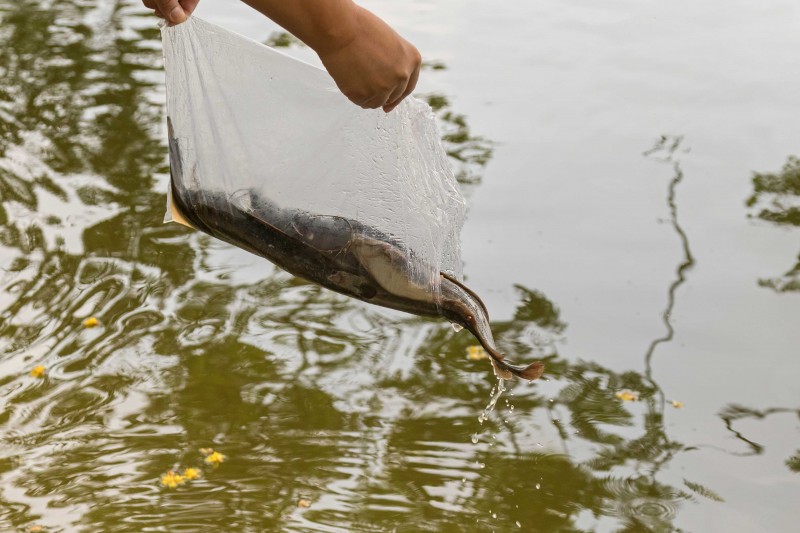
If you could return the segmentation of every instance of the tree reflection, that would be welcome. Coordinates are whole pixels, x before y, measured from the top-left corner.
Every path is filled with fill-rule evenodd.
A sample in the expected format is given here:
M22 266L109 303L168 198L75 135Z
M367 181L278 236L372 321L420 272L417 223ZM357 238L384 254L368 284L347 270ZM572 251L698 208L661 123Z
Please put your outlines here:
M2 150L26 164L3 164L0 179L3 269L0 285L1 407L5 450L0 458L1 520L11 530L42 520L52 529L279 531L289 529L432 531L510 530L543 531L588 529L585 520L606 519L622 530L668 530L678 507L696 494L708 497L715 493L692 480L677 488L659 479L664 466L689 447L670 438L664 427L664 396L649 365L657 345L672 338L669 316L692 255L681 231L685 254L669 289L665 320L668 334L648 347L642 371L620 372L590 361L561 358L556 347L567 326L556 305L538 290L516 285L517 307L511 320L495 323L498 342L508 353L545 359L556 394L548 398L541 384L516 383L483 425L476 422L492 380L488 363L467 361L464 355L473 338L438 322L374 309L282 274L267 265L257 281L232 281L220 263L230 262L231 249L175 225L161 225L163 195L153 185L167 171L159 108L152 104L157 32L117 3L105 12L88 0L0 2L3 7ZM481 166L492 152L468 132L463 118L455 114L454 157ZM158 486L159 475L179 466L201 466L205 477L175 491ZM79 222L80 250L69 249L70 217L94 208L100 216ZM198 448L217 447L230 458L216 469L204 464ZM637 392L640 402L626 404L615 395L623 389ZM35 363L47 366L47 377L37 380L26 373ZM674 190L682 174L676 163L670 198L675 229ZM91 315L101 320L99 328L85 329L80 320ZM313 501L309 510L297 506L299 497Z
M753 194L747 199L746 205L753 210L750 215L779 226L800 227L800 157L789 156L782 169L776 173L753 173ZM800 417L800 409L776 407L759 410L734 404L725 407L719 415L723 421L727 430L733 434L735 438L745 444L747 450L740 455L761 455L764 451L764 446L736 429L736 423L741 420L763 420L774 414L793 413ZM781 276L759 280L759 285L770 288L779 293L800 291L800 254L798 254L797 263ZM785 461L786 466L793 472L800 472L800 449Z
M794 156L790 156L781 171L777 173L753 173L753 194L747 199L747 206L753 209L756 217L780 226L793 226L800 227L800 159ZM778 292L800 291L800 254L798 254L797 263L780 277L759 280L759 285L770 288Z

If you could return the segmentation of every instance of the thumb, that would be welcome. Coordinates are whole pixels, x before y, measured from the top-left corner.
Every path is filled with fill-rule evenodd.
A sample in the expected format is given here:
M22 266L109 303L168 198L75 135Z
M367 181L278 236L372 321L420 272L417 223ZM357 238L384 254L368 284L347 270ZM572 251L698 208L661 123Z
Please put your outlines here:
M187 14L179 2L179 0L155 0L158 9L171 24L178 24L184 22L187 18Z

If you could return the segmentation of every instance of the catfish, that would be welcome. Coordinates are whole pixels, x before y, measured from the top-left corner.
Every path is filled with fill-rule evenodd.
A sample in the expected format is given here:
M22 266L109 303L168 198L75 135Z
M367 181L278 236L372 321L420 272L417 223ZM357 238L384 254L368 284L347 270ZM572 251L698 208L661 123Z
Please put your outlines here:
M489 323L488 312L484 303L475 293L448 273L439 272L439 291L431 291L429 275L435 270L427 268L399 240L359 221L339 216L313 214L300 210L286 209L250 190L244 190L229 194L218 191L202 191L183 187L184 179L176 180L175 173L183 178L179 146L168 121L170 133L171 199L173 207L173 219L267 259L291 274L354 298L373 304L421 316L442 317L465 328L473 334L489 355L497 377L508 380L514 376L527 380L539 379L545 369L543 363L537 362L524 366L512 365L496 348Z

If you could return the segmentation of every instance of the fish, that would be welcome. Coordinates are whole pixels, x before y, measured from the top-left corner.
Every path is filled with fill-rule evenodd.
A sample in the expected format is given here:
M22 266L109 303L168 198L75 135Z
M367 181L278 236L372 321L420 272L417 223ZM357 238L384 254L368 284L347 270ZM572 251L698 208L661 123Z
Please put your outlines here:
M168 119L171 172L170 196L174 219L196 229L267 259L289 273L337 292L369 303L421 316L442 317L465 328L472 333L489 355L496 376L507 381L515 377L531 381L543 375L544 363L537 361L524 366L508 361L496 347L491 330L487 308L478 295L449 273L438 272L439 291L431 290L431 275L436 269L429 268L396 238L359 221L339 216L314 214L298 209L287 209L249 189L229 193L185 187L182 179L175 179L175 174L183 172L178 143Z

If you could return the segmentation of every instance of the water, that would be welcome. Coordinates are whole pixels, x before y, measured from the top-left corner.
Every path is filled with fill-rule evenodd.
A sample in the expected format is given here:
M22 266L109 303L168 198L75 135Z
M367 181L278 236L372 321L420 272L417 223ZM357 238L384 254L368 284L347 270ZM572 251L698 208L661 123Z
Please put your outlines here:
M465 273L490 310L499 346L522 361L545 359L547 380L512 383L482 424L478 421L496 382L488 363L464 357L474 338L440 322L375 309L298 281L243 252L176 225L161 225L167 171L158 36L154 22L135 4L83 1L0 0L0 355L0 522L2 530L95 531L525 531L706 530L711 519L719 531L794 531L798 485L799 276L796 165L788 159L800 153L797 109L800 8L790 2L536 2L499 8L492 2L365 2L417 44L430 62L418 86L438 112L471 208L464 235ZM199 15L263 41L277 28L236 2L202 0ZM198 468L203 476L170 489L160 482L167 472ZM223 463L207 464L206 447L225 455ZM312 60L311 51L292 45L290 53ZM40 364L43 377L29 375Z

